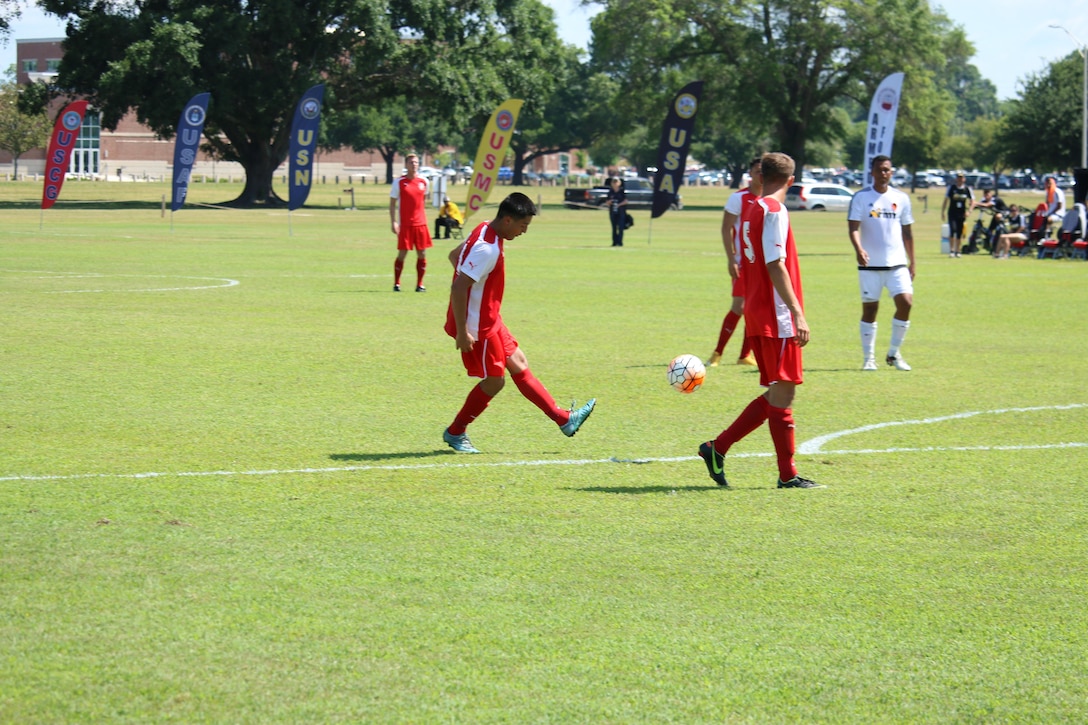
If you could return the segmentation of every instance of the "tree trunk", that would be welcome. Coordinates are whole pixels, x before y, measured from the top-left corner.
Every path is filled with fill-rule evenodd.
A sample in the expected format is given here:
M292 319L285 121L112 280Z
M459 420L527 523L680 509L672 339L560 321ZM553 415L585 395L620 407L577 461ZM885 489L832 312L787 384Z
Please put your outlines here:
M276 158L272 149L265 145L257 145L256 147L245 151L240 161L245 171L246 177L244 189L238 197L228 204L232 206L249 207L264 205L276 207L285 206L286 202L275 193L273 186L276 169L281 164L285 157Z

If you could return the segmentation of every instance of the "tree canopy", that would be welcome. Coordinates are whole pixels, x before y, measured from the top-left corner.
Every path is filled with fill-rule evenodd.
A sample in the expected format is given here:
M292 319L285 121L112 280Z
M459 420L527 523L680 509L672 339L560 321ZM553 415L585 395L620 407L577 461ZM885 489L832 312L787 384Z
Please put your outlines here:
M221 159L240 162L246 171L246 185L238 204L279 203L272 189L272 174L287 156L292 113L299 97L311 84L325 82L327 111L388 106L398 95L424 101L433 118L452 120L488 113L507 91L497 69L512 52L524 52L520 41L537 31L542 6L538 0L454 0L254 0L238 3L207 3L194 0L150 0L136 4L106 4L96 0L40 0L43 9L69 20L68 35L56 87L87 97L100 109L103 127L113 129L128 110L134 111L138 120L163 137L172 137L181 107L196 92L212 92L205 129L205 147Z
M775 147L790 154L802 166L807 158L806 143L838 139L846 134L842 116L834 110L846 98L868 105L867 95L887 73L940 64L940 38L944 28L925 0L743 0L727 3L711 0L605 0L603 12L593 20L593 58L602 68L622 79L625 105L640 97L657 97L678 86L681 79L726 79L716 100L708 91L707 102L719 106L712 114L719 124L771 136Z
M1039 169L1067 169L1079 164L1082 143L1083 60L1077 51L1051 64L1046 70L1027 78L1021 97L1010 102L1010 109L998 134L1000 143L1006 151L1006 158L1011 165Z
M4 80L0 85L0 149L7 151L13 156L13 169L17 178L19 158L27 151L38 148L46 149L49 139L52 125L48 117L42 112L24 113L20 107L21 88L11 80Z

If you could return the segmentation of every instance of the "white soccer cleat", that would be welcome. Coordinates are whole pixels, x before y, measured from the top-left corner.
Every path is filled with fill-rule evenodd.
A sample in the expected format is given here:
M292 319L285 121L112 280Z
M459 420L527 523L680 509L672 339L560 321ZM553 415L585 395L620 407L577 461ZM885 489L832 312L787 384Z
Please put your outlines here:
M869 358L864 361L862 368L863 371L874 371L879 370L874 358Z
M895 356L887 356L886 361L887 365L895 367L897 370L906 371L910 371L912 368L902 357L898 352Z

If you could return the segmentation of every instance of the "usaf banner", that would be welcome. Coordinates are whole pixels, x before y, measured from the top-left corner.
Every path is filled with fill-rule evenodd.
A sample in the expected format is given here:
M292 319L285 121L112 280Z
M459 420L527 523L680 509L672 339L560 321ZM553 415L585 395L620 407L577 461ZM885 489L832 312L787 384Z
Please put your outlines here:
M60 193L68 167L72 150L76 143L88 103L88 101L82 100L69 103L57 117L46 157L45 179L41 207L43 211L53 206Z
M891 158L897 114L899 106L904 73L898 72L887 76L881 83L873 97L870 108L864 160L864 186L872 185L871 170L871 163L874 156L885 155Z
M507 152L514 129L523 101L519 99L509 99L495 109L485 129L477 153L470 183L464 216L466 221L474 213L482 208L497 180L500 165Z
M313 159L316 148L324 89L324 84L317 84L303 94L296 110L292 125L289 149L289 212L303 206L311 188Z
M665 121L658 151L657 170L654 176L654 194L651 218L656 218L664 214L675 201L676 192L681 183L685 169L687 155L690 147L693 127L703 86L703 81L695 81L685 86L674 98Z
M196 95L188 102L179 119L174 152L172 190L171 212L176 211L183 206L186 197L192 169L198 151L206 116L210 93L205 92Z

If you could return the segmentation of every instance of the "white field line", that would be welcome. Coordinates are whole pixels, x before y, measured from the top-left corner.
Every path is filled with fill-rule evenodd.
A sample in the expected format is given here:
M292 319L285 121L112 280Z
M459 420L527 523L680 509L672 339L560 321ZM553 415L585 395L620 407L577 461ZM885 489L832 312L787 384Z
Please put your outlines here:
M229 471L150 472L138 473L95 473L60 475L17 475L0 477L0 482L13 481L54 481L108 478L125 479L143 479L165 477L224 477L265 476L407 470L595 465L610 463L635 464L682 462L699 460L698 456L666 457L575 459L549 459L514 461L367 465L281 469L264 469ZM1088 448L1088 442L1065 442L1031 445L930 446L918 447L899 447L879 449L821 450L822 442L854 432L865 431L896 425L936 422L980 415L983 411L916 421L907 421L873 425L816 438L803 444L797 449L807 448L807 455L874 455L894 453L927 452L1013 451ZM999 413L1080 408L1088 406L1081 404L1012 409L986 412ZM730 454L730 459L763 457L771 457L773 453L755 452Z
M107 278L174 279L210 281L220 282L219 284L175 287L128 289L89 289L47 290L42 293L50 294L98 293L113 292L123 293L140 292L190 291L231 287L239 285L240 281L234 279L196 276L124 274L90 273L74 274L41 271L29 271L22 274L34 274L39 275L33 279L52 279L63 280L92 279L101 280ZM16 270L0 270L0 272L11 273Z

